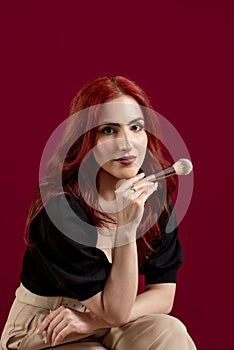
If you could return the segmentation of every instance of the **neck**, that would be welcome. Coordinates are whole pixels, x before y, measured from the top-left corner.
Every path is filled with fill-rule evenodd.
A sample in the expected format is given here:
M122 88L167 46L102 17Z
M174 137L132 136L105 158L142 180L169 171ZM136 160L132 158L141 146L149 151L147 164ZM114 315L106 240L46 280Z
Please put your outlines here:
M103 199L107 201L111 201L115 200L115 196L114 192L116 188L116 184L120 180L112 176L104 170L102 169L100 169L99 174L99 194Z

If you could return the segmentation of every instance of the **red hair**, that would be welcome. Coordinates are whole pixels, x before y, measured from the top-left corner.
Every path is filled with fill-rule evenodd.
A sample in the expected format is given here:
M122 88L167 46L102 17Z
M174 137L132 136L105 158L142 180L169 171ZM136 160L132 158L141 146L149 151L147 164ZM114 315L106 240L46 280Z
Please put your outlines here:
M142 167L145 173L149 174L158 170L158 164L160 164L160 170L166 167L170 164L166 158L166 150L159 138L150 133L148 130L155 130L158 134L158 126L155 118L147 118L147 110L152 108L149 99L143 90L133 82L121 76L114 77L102 77L88 84L81 89L71 102L70 111L66 130L57 149L48 164L46 176L40 184L47 192L46 203L55 196L60 194L56 187L58 177L62 172L62 177L64 193L68 193L78 198L95 225L100 225L105 224L107 217L102 219L96 215L95 210L93 206L89 206L81 195L77 174L81 163L87 154L92 150L95 145L95 137L97 121L97 106L121 95L126 95L130 96L136 100L140 106L143 106L142 111L145 117L145 123L148 140L148 153ZM140 266L152 250L150 241L160 239L160 226L159 219L146 231L146 227L152 217L159 218L158 212L168 213L168 203L175 186L174 178L167 179L167 194L161 203L158 196L152 195L148 200L149 204L137 232L145 232L147 233L137 240L139 262ZM30 225L34 219L41 211L44 205L42 201L39 185L38 187L27 217L24 237L27 244L30 244L29 233ZM89 203L95 203L96 198L94 193L92 180L89 174L94 174L93 163L93 158L90 164L89 157L85 164L85 194L89 199ZM79 114L80 113L86 116L86 125L80 121ZM71 145L71 139L75 141L64 156L64 151L67 145ZM163 215L161 215L161 220L165 219ZM90 110L91 105L95 107ZM81 135L77 139L76 135Z

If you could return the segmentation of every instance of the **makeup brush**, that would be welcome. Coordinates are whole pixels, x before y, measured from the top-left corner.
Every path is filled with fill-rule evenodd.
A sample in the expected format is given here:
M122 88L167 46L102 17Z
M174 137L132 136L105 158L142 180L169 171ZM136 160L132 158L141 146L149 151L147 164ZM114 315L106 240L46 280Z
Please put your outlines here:
M153 181L157 181L168 177L174 175L186 175L190 173L192 171L193 167L193 166L190 160L186 159L179 159L179 160L175 162L172 166L161 171L157 173L148 176L143 180Z

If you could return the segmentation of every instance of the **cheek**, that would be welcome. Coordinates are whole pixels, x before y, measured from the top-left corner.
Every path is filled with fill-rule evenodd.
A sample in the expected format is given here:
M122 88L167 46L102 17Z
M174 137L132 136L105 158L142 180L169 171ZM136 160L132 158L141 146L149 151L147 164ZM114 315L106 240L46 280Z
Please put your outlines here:
M148 139L146 134L142 134L140 138L138 138L138 142L139 148L141 152L141 153L145 153L146 151L147 146L148 142Z
M143 139L142 142L144 147L146 148L148 143L148 138L146 134L145 134Z
M93 154L95 159L97 163L101 166L110 160L114 159L113 158L113 154L115 150L116 147L114 146L113 142L104 142L98 141L96 145L93 150Z

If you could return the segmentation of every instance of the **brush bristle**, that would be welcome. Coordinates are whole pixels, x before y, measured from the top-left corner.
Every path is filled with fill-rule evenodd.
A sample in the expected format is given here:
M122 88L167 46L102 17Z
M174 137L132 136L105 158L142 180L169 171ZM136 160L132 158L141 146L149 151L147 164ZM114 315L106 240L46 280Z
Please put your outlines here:
M177 175L186 175L190 173L192 171L193 167L193 166L190 160L186 159L179 159L173 166Z

